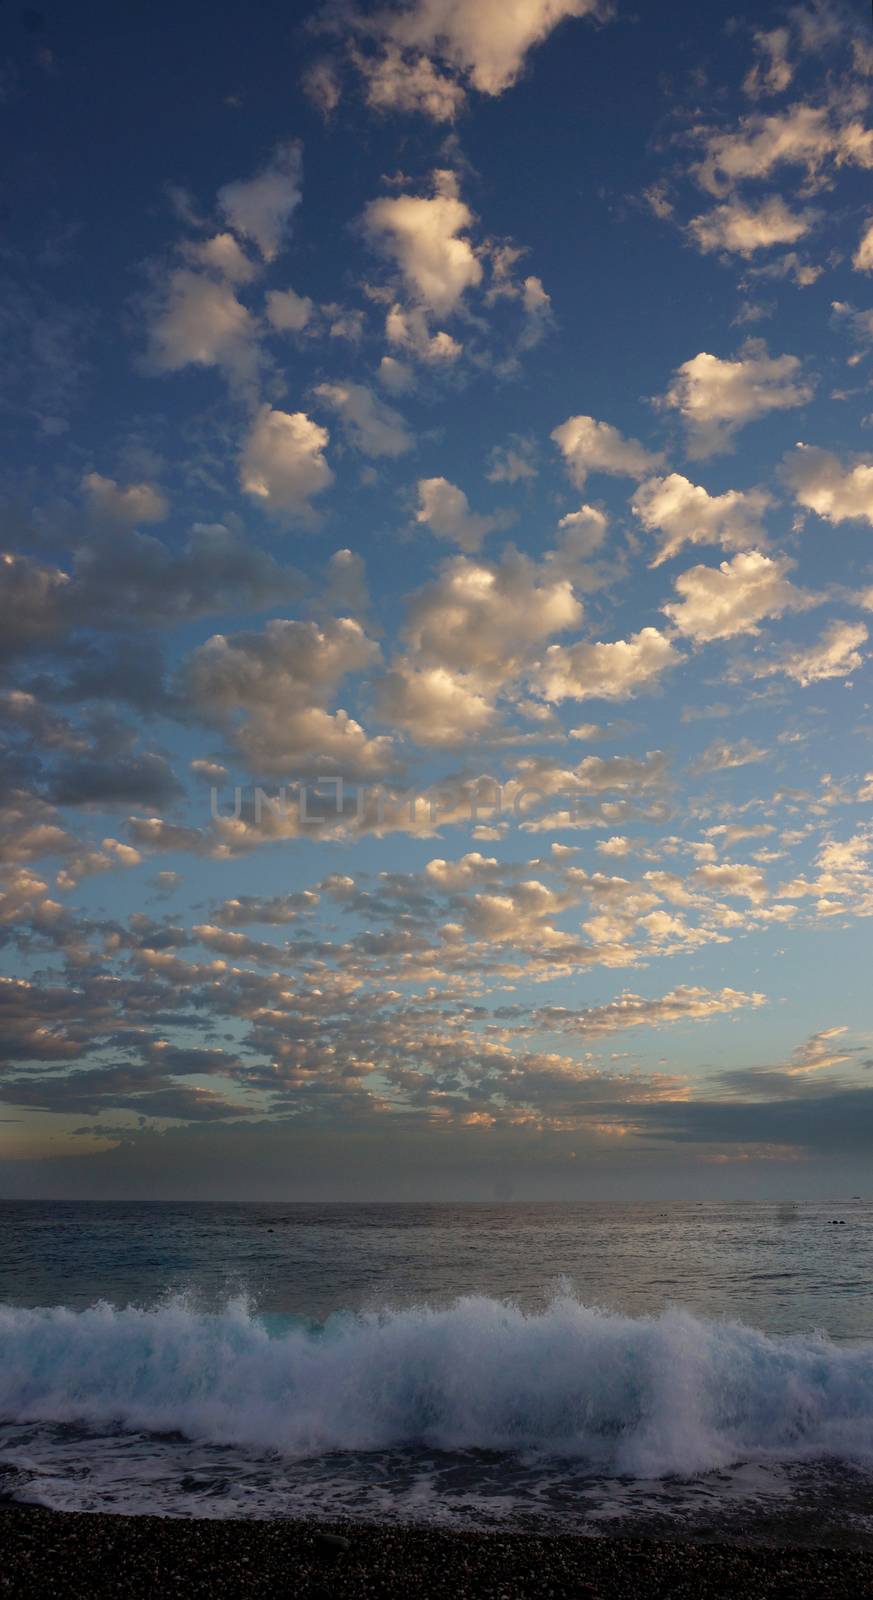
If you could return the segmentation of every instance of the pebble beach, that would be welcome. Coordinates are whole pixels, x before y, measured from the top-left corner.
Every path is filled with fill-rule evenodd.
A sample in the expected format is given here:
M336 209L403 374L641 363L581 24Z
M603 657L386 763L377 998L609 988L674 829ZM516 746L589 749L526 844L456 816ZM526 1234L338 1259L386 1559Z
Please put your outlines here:
M429 1528L350 1524L327 1526L288 1521L195 1520L56 1512L21 1506L0 1508L0 1594L14 1600L56 1596L69 1600L183 1596L294 1596L296 1600L396 1600L408 1596L418 1600L528 1600L661 1600L702 1600L727 1596L751 1600L873 1596L873 1553L822 1548L796 1549L552 1535L452 1532Z

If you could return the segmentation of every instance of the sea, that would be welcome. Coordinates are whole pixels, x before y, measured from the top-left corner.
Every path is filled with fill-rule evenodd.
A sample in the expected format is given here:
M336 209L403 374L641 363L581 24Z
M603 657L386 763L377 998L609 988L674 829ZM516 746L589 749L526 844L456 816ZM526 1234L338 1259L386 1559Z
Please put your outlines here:
M873 1203L851 1199L831 1203L563 1204L0 1203L0 1498L67 1510L211 1518L295 1518L438 1523L458 1528L536 1529L873 1548Z

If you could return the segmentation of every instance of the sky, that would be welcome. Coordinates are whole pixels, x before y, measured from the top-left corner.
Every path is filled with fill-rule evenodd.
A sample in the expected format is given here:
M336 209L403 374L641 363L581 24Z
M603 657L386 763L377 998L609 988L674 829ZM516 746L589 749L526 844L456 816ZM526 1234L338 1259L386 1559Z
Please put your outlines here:
M873 1010L870 1003L873 805L873 38L867 4L633 6L630 0L405 0L386 5L93 4L7 12L0 61L6 158L2 175L0 685L0 1195L62 1198L483 1199L808 1198L869 1192L873 1134Z

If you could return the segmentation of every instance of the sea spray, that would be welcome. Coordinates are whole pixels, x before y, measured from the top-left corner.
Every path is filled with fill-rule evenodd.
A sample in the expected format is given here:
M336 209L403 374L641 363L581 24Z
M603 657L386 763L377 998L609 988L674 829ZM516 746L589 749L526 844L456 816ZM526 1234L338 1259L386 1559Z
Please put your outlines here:
M0 1416L6 1422L68 1423L183 1435L192 1440L257 1448L297 1459L330 1451L380 1450L408 1446L538 1453L589 1462L593 1471L651 1477L702 1472L740 1461L797 1461L825 1458L873 1464L873 1344L839 1345L818 1334L771 1337L736 1322L706 1320L677 1309L638 1319L588 1307L566 1292L537 1313L487 1297L462 1297L448 1308L421 1307L336 1315L315 1328L293 1319L261 1319L244 1299L230 1300L220 1312L205 1312L181 1297L148 1309L98 1304L84 1311L0 1307Z

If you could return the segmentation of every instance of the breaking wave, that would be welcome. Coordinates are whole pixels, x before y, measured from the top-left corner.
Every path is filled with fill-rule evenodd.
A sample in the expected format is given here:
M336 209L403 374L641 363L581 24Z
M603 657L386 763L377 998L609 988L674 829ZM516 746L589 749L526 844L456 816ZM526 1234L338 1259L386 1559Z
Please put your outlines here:
M289 1318L259 1318L244 1299L232 1300L219 1312L205 1312L182 1298L147 1309L99 1304L85 1310L0 1308L0 1415L5 1421L59 1423L182 1435L189 1439L258 1448L298 1459L330 1452L415 1447L531 1452L589 1462L593 1471L648 1477L694 1474L746 1460L795 1461L829 1458L860 1464L873 1464L873 1343L841 1347L822 1335L771 1337L737 1323L703 1320L679 1309L638 1319L590 1308L565 1292L538 1313L485 1297L464 1297L445 1309L425 1307L333 1316L317 1327Z

